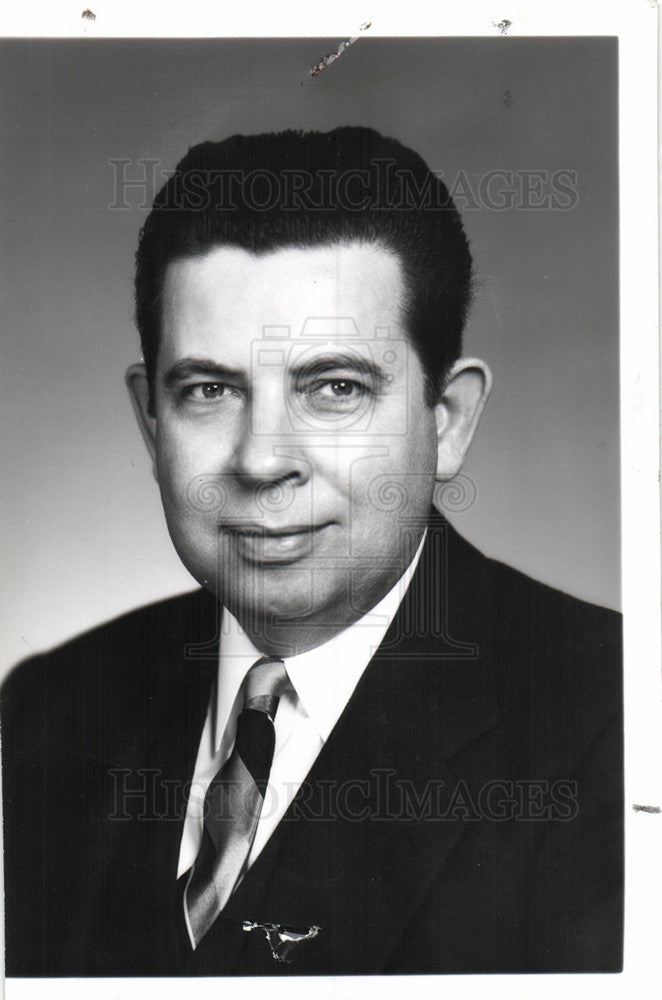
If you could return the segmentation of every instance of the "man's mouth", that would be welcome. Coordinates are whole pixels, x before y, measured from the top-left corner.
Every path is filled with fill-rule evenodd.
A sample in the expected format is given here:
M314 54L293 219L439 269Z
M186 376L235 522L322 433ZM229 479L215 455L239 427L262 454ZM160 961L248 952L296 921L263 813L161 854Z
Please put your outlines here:
M298 561L311 553L320 535L329 524L325 523L318 525L292 525L280 528L271 528L256 524L224 526L222 530L231 536L238 553L250 562L265 564L283 564Z

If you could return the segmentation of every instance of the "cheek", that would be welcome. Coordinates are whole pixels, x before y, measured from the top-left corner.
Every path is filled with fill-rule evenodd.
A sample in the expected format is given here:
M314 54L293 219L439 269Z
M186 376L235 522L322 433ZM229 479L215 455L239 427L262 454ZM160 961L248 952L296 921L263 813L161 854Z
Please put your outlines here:
M162 436L157 438L156 457L156 468L159 485L162 491L174 495L177 491L177 485L181 480L186 478L187 473L186 462L186 454L181 455L169 439Z
M189 429L164 421L159 429L157 425L156 450L156 459L159 482L173 491L184 488L197 475L204 475L212 471L215 464L212 459L214 450L204 436L193 432Z
M385 530L404 517L409 521L426 520L432 503L436 468L436 445L434 436L422 435L413 442L409 436L398 438L384 439L380 448L381 454L371 457L355 457L347 474L349 505L355 531Z
M183 538L209 514L210 500L205 484L207 477L197 475L186 451L179 452L164 443L157 451L156 462L157 476L161 499L171 536Z
M421 403L414 408L405 440L406 461L407 467L412 473L435 475L437 466L437 423L434 409Z

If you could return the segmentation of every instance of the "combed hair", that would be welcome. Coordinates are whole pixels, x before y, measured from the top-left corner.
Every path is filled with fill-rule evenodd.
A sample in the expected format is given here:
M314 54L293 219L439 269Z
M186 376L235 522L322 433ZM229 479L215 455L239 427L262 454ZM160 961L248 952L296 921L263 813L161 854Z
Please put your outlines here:
M471 257L461 219L444 184L415 152L397 141L364 127L341 127L327 133L291 130L247 136L236 135L219 142L205 142L191 148L155 198L153 208L141 231L136 258L136 319L150 386L153 387L161 324L161 301L165 271L172 260L201 255L220 245L240 247L257 255L284 247L307 247L355 242L374 243L398 256L403 270L406 300L402 320L428 380L430 404L436 401L449 368L460 355L472 284Z

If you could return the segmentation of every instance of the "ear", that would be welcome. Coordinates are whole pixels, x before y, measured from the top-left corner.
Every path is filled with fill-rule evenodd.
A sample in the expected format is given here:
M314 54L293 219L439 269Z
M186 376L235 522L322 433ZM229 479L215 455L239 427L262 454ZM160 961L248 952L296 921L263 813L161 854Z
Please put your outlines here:
M461 357L452 367L447 378L442 397L435 407L438 445L437 460L437 481L443 481L453 478L461 469L491 389L492 377L489 367L479 359Z
M156 420L151 411L149 386L146 371L145 364L133 364L127 370L125 378L135 415L145 443L153 463L155 463L156 447ZM154 473L156 478L156 468L154 464Z

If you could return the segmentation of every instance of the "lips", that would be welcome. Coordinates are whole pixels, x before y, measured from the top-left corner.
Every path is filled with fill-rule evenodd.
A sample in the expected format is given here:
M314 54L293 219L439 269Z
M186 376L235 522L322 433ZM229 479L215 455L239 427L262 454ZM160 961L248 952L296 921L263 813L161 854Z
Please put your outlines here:
M285 564L298 561L311 553L320 535L328 525L311 526L296 525L275 529L267 528L261 525L250 525L226 526L222 529L230 535L238 553L247 561L262 564Z

